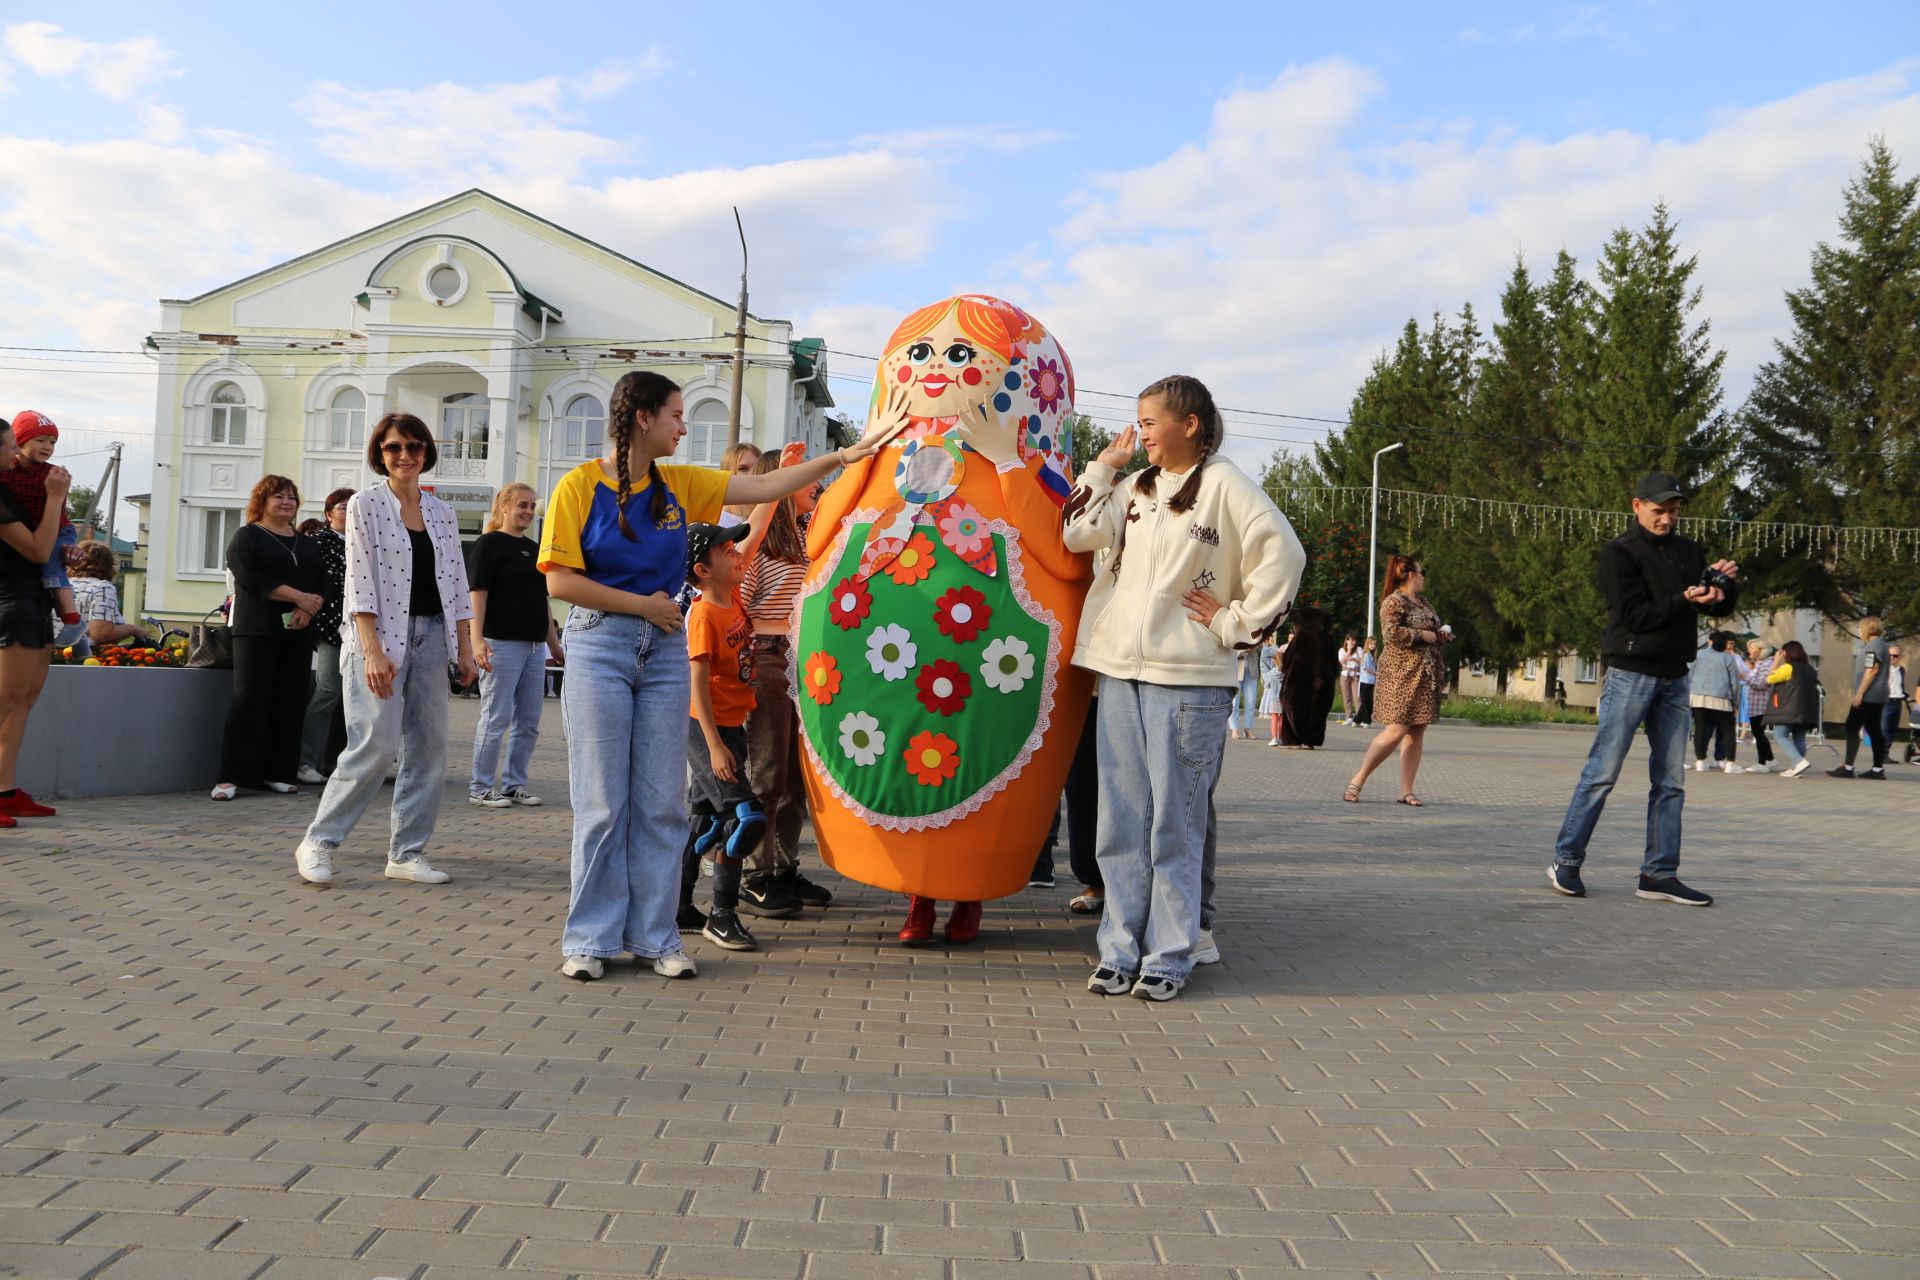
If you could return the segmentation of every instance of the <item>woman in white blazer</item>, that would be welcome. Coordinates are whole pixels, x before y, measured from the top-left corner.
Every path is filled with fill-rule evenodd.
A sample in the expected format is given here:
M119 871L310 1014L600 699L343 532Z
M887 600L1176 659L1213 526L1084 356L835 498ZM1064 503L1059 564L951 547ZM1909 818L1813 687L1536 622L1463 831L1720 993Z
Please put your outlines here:
M345 644L341 661L348 743L322 795L319 808L295 854L298 873L308 882L325 886L333 879L332 857L377 794L397 754L401 761L393 799L386 877L436 885L451 879L423 856L436 824L444 785L448 727L449 657L456 654L460 681L471 684L476 672L467 621L472 611L460 534L452 507L419 487L421 478L437 461L436 447L426 424L411 414L389 414L379 420L369 438L368 466L387 480L357 493L348 503Z

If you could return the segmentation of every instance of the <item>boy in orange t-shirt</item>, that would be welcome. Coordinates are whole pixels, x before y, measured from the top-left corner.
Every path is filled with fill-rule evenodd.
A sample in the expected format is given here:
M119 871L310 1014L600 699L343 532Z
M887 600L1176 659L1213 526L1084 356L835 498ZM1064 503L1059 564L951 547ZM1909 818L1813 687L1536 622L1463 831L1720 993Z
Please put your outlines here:
M688 738L690 832L683 857L680 914L682 932L697 930L708 940L728 950L754 950L756 943L737 915L742 865L763 837L767 821L745 776L747 753L745 721L754 707L752 626L735 594L746 570L738 542L750 532L746 523L727 528L698 522L688 528L688 580L701 591L687 614L686 629L692 684ZM711 857L715 866L711 913L702 919L691 901L702 855Z

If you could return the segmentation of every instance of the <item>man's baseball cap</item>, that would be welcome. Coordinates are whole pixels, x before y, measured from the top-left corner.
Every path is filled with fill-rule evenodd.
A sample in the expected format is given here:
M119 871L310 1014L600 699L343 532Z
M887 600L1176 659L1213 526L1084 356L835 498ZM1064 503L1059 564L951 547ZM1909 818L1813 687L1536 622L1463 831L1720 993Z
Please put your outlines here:
M1645 476L1639 481L1634 495L1636 499L1658 504L1662 504L1687 497L1675 478L1670 473L1656 472Z
M688 527L687 546L686 576L688 580L693 580L695 566L703 563L714 546L727 542L737 542L746 538L750 532L749 524L742 523L727 527L706 523L693 523Z

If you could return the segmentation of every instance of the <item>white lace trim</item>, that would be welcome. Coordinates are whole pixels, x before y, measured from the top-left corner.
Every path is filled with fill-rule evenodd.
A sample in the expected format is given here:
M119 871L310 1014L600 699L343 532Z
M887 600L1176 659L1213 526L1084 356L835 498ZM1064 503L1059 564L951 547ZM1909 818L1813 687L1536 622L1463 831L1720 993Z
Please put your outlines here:
M817 776L839 802L869 825L888 831L905 832L942 828L981 809L1021 773L1044 741L1057 701L1061 627L1057 618L1031 595L1024 580L1024 564L1019 552L1020 532L1002 519L987 521L988 532L1004 536L1008 588L1024 611L1047 628L1048 638L1044 657L1041 696L1035 727L1010 763L959 804L924 816L904 817L880 813L853 799L836 780L801 721L801 739ZM790 663L789 690L797 703L802 694L799 676L805 664L799 641L801 607L807 599L829 586L830 569L802 587L792 626L794 660ZM854 526L881 518L882 510L863 507L848 514L821 564L831 566L839 564Z

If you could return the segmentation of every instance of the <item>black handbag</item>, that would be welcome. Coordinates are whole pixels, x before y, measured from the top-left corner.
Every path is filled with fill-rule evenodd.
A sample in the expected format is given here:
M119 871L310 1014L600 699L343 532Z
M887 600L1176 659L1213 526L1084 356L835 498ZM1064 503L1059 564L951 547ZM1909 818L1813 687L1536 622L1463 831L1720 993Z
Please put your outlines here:
M188 649L184 667L206 669L231 669L233 665L233 641L231 628L224 620L214 621L221 616L221 611L217 608L208 612L201 622L191 625L188 634Z

